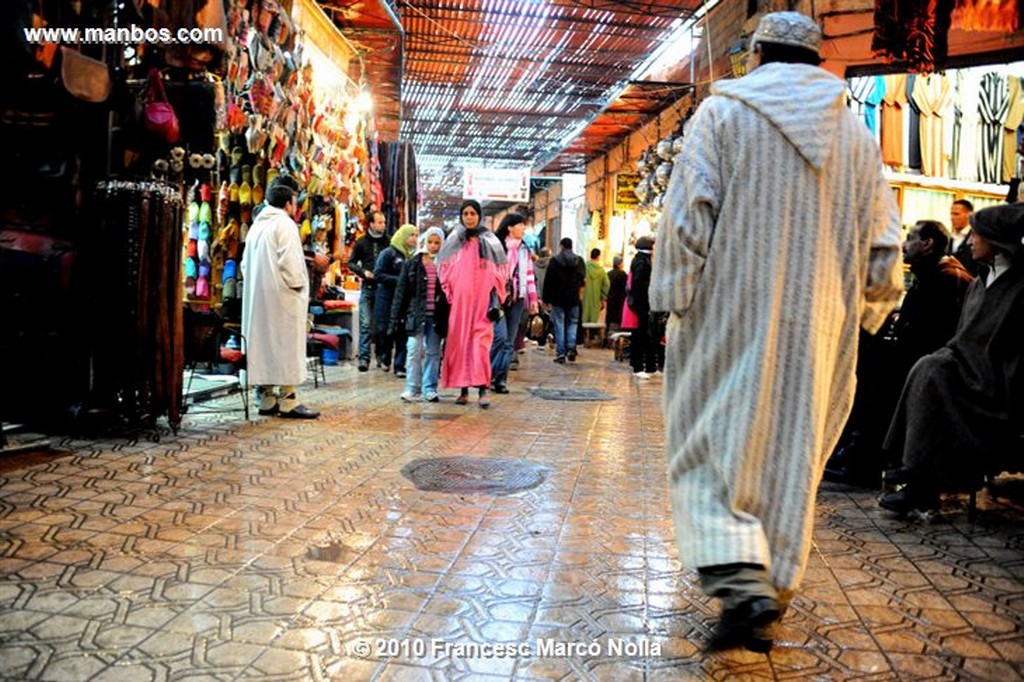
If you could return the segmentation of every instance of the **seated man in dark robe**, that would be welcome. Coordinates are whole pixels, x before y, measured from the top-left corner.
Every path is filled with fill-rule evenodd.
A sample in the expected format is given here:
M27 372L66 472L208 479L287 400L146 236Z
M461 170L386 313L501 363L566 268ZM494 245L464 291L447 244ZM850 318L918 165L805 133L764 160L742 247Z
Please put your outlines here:
M909 374L886 440L885 448L902 457L903 469L890 479L904 486L882 497L880 506L899 513L936 511L940 506L939 493L971 491L978 487L986 470L1008 454L1024 420L1024 259L1024 203L986 207L972 215L971 247L974 258L989 265L985 275L976 279L969 287L955 337L944 347L918 361Z
M857 369L857 386L854 405L838 447L826 465L824 478L830 481L878 488L881 483L881 475L886 466L881 449L892 415L908 373L916 361L944 346L955 334L965 295L973 277L954 256L945 255L950 237L943 223L932 220L921 220L910 229L902 246L903 262L910 266L913 278L899 310L882 332L873 336L861 331Z

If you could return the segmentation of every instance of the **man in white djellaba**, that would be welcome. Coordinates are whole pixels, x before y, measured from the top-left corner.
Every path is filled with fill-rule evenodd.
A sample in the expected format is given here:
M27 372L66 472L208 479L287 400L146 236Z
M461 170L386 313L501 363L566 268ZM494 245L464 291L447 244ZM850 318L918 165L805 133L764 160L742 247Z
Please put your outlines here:
M836 443L852 405L859 326L874 334L898 300L901 289L899 220L891 191L883 176L879 149L869 130L844 107L845 82L819 67L821 31L811 18L792 11L764 15L751 39L750 72L744 78L716 83L687 126L684 148L675 161L656 244L650 297L652 310L669 311L664 404L672 508L682 563L698 570L703 590L722 601L722 615L708 649L743 648L765 652L771 649L773 627L784 612L805 571L812 537L815 497L825 461Z
M243 274L242 332L246 342L247 369L250 383L256 384L260 415L302 419L316 419L320 414L299 403L296 386L306 378L306 328L309 299L309 275L297 226L293 218L297 210L296 190L286 183L275 183L267 191L267 206L262 210L249 231L241 266ZM327 257L317 253L315 264L323 268Z

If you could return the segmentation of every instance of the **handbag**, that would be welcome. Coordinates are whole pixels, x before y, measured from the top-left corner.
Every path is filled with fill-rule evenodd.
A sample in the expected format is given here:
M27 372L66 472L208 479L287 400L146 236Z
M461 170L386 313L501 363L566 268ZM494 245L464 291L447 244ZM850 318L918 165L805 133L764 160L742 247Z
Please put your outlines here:
M489 305L486 315L488 320L492 322L496 322L502 318L504 314L504 312L498 300L496 289L492 289L490 294Z
M180 136L180 129L177 116L173 108L168 101L159 72L154 68L149 71L149 82L146 100L143 110L143 120L146 129L155 134L169 144L177 142Z
M507 310L511 309L515 303L517 299L515 299L514 282L518 273L518 262L516 267L510 276L505 281L505 291L506 295L504 300L501 305L502 309Z
M62 46L61 51L61 79L68 92L74 96L84 101L94 103L104 102L110 96L112 89L112 83L108 67L105 63L87 56L78 51Z

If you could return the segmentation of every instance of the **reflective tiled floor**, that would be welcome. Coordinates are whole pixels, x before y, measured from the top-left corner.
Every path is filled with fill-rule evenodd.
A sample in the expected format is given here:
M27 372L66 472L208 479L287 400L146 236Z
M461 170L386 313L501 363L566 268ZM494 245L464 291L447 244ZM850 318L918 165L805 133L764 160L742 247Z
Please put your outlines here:
M556 366L548 353L530 348L513 378L512 394L494 397L490 410L444 403L402 404L400 381L377 370L361 374L348 364L328 368L328 385L304 388L306 401L325 412L316 423L258 417L246 424L239 414L187 415L183 431L152 439L63 440L64 455L6 457L0 464L0 675L7 680L700 680L918 680L1016 680L1024 675L1024 480L1005 480L1002 497L980 496L978 520L968 524L962 500L952 500L945 519L929 526L896 520L875 506L872 492L826 484L822 489L810 569L770 656L735 651L706 657L700 650L717 617L716 606L696 589L695 576L678 565L667 502L658 378L639 384L608 350L584 350L577 365ZM400 472L414 459L453 456L518 459L544 468L544 483L509 496L418 491ZM534 398L529 387L598 389L616 396L613 401L555 402Z

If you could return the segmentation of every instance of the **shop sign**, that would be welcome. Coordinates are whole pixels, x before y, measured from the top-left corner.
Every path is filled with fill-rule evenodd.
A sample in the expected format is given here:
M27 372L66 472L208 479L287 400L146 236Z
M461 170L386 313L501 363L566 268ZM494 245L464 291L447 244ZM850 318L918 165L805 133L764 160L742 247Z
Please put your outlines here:
M502 169L480 168L465 168L464 173L464 183L463 198L490 201L529 202L530 174L530 169Z
M615 193L615 197L614 201L616 210L629 210L635 207L640 203L638 198L634 191L641 179L641 175L634 173L618 173L616 176Z

